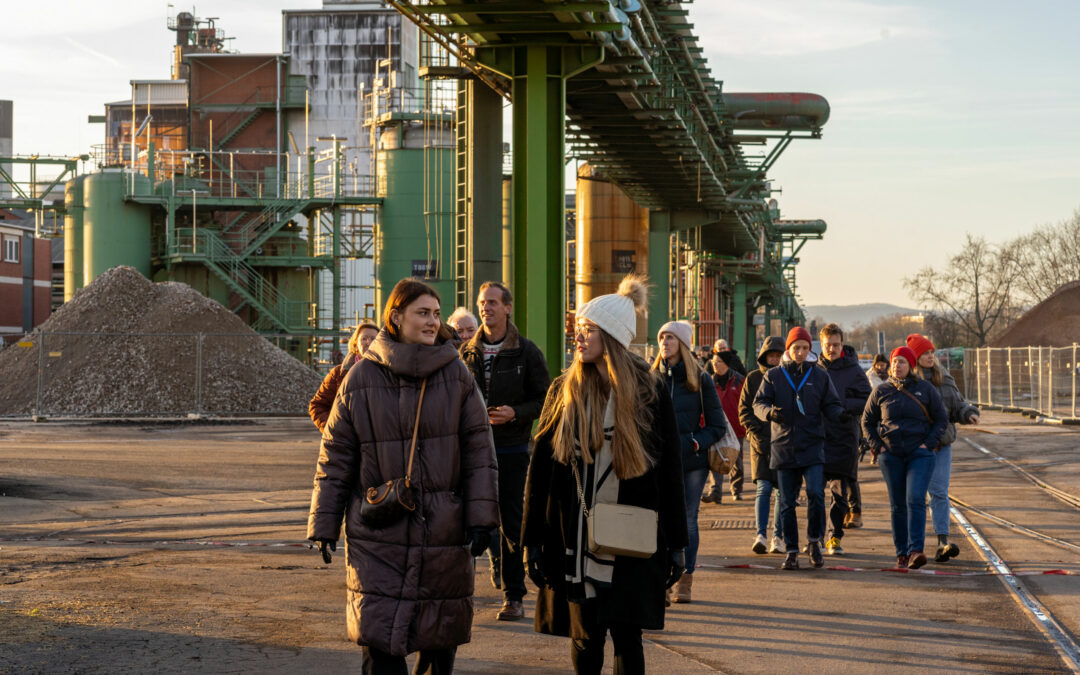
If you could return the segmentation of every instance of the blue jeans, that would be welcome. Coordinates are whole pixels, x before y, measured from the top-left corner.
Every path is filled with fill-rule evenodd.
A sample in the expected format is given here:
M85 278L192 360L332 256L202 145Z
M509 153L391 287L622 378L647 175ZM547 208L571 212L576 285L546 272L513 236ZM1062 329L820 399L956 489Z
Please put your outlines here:
M920 448L905 456L898 456L886 451L881 453L878 460L887 488L890 503L892 532L897 556L908 555L913 552L924 550L926 520L926 496L935 461L934 452L925 448Z
M778 538L782 536L782 525L780 509L780 494L778 489L774 491L774 484L766 479L757 479L756 484L755 510L757 534L766 537L770 512L770 502L775 494L774 522L773 527L773 536Z
M938 535L948 535L950 526L950 504L948 496L951 470L951 445L945 445L938 450L935 457L934 467L930 479L928 488L930 497L930 504L934 533Z
M798 527L795 508L798 492L804 480L806 484L807 506L807 540L821 542L823 538L825 528L824 479L823 465L817 464L808 467L777 470L780 487L780 506L786 552L797 552L799 548Z
M699 544L698 517L700 505L700 501L709 473L708 468L704 468L684 473L684 495L686 511L688 535L688 544L685 556L687 573L692 574L696 568L696 561Z

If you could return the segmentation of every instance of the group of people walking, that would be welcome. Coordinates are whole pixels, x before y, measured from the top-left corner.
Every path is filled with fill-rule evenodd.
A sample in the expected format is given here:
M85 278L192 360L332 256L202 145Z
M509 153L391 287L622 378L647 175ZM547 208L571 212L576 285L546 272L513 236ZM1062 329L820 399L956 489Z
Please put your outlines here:
M798 568L797 498L805 483L809 564L820 568L824 551L840 555L845 528L856 524L860 505L857 476L859 441L865 438L888 483L898 563L915 567L924 563L925 493L930 489L940 560L959 552L948 540L949 421L978 421L978 411L963 402L925 337L914 336L890 358L887 379L874 389L834 323L822 330L823 355L814 362L809 332L795 327L785 339L767 337L749 374L725 341L718 341L710 354L695 354L691 323L667 322L658 333L659 354L651 365L629 350L647 295L646 279L630 275L613 294L598 296L576 310L573 362L552 381L543 353L512 324L513 297L506 285L490 281L479 288L476 316L461 307L444 323L438 292L416 278L399 281L386 301L381 323L358 326L344 361L331 371L310 406L311 417L322 433L307 533L329 565L345 523L348 634L362 649L362 669L368 673L405 673L405 656L418 651L415 673L451 673L457 646L470 641L476 557L489 551L493 584L505 593L498 620L521 620L528 576L537 588L535 630L570 638L570 660L577 673L599 673L603 667L605 636L612 635L616 673L644 673L642 630L661 630L669 603L690 603L699 542L698 517L701 502L721 503L724 476L709 472L708 449L723 440L749 444L750 479L756 484L754 553L783 552L785 569ZM728 479L732 499L741 499L744 478L741 448ZM831 496L826 520L825 487Z

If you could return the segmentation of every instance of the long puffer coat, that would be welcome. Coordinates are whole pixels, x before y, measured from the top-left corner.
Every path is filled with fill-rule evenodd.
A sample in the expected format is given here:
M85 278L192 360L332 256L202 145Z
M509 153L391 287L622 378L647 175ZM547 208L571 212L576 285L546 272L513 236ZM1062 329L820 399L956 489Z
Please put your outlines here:
M681 362L669 368L663 361L659 366L658 371L671 399L679 433L683 471L687 472L708 468L708 448L723 438L727 429L725 415L714 384L710 376L704 371L700 373L699 392L691 392L687 386L685 363ZM703 409L705 426L701 427ZM695 440L698 447L694 447Z
M853 417L844 423L826 420L825 459L824 471L827 476L855 478L857 473L860 416L871 391L869 382L858 361L858 354L852 346L844 345L841 357L831 362L823 357L818 362L818 366L826 371L844 407Z
M669 395L662 385L657 381L656 399L649 410L652 417L649 434L643 439L645 450L655 461L653 467L640 477L620 481L618 503L652 509L658 513L658 544L656 553L647 559L616 556L609 603L596 603L588 610L580 603L569 601L566 577L568 561L567 548L576 548L578 514L581 507L572 469L554 460L551 431L537 437L527 479L521 541L526 548L541 548L543 569L549 584L538 592L534 629L541 633L584 639L599 637L589 631L598 624L622 623L650 630L661 630L664 625L665 582L670 570L670 551L685 548L688 540L679 436ZM551 384L545 407L552 405L565 376L560 376Z
M497 464L486 409L474 380L452 344L423 345L398 343L383 330L345 378L325 428L315 476L307 533L310 540L337 540L344 517L347 548L347 624L349 640L398 656L421 650L447 649L471 641L475 565L466 544L466 529L498 527ZM360 520L360 506L367 488L405 476L422 379L427 378L411 481L419 494L419 508L407 517L383 529L370 528Z
M949 417L949 421L940 441L942 446L949 445L955 442L957 435L955 424L969 424L970 415L979 415L979 409L965 400L961 395L956 385L954 377L936 361L934 367L930 369L919 367L924 380L931 381L935 370L940 371L943 383L937 388Z
M778 483L776 471L770 467L771 441L771 423L759 419L754 412L753 402L765 374L770 368L766 359L768 352L784 353L784 341L781 337L771 336L765 340L757 357L758 369L748 374L744 382L739 401L739 418L746 431L746 436L749 440L751 461L751 477L753 481L767 480L774 485Z
M948 416L937 389L928 381L910 376L900 383L891 378L874 389L865 406L862 421L863 434L872 448L888 452L899 457L911 455L921 444L936 452L948 422ZM917 399L919 403L903 393L901 387Z

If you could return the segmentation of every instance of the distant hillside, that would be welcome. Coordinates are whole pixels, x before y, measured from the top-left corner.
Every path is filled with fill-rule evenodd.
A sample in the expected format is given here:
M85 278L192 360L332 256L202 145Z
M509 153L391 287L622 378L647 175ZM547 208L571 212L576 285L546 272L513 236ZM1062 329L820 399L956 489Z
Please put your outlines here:
M846 305L817 305L807 306L803 308L808 321L819 317L827 323L834 322L845 328L851 328L859 324L867 324L879 318L899 313L906 314L920 314L920 309L906 308L886 303L868 303L870 304Z

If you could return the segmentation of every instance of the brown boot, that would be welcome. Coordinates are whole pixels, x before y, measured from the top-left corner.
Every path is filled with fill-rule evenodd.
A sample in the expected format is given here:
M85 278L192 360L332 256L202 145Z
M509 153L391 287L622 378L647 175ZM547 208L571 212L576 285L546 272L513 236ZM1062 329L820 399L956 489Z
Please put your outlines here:
M691 603L691 593L693 576L689 573L684 573L677 582L673 601L676 603Z

